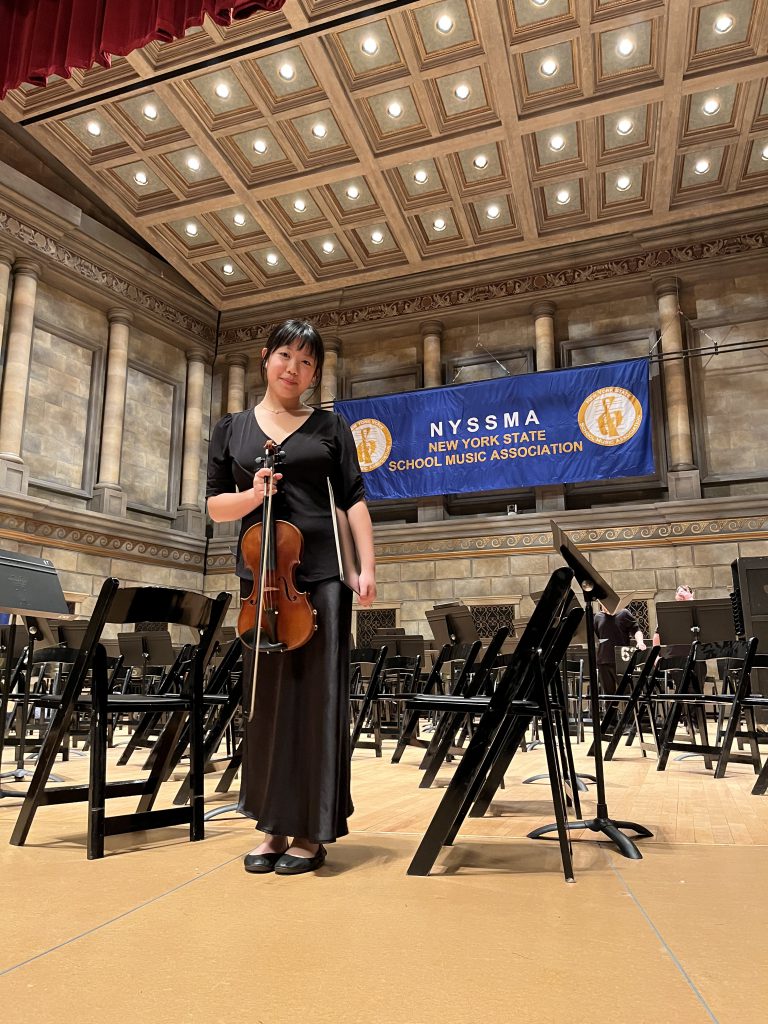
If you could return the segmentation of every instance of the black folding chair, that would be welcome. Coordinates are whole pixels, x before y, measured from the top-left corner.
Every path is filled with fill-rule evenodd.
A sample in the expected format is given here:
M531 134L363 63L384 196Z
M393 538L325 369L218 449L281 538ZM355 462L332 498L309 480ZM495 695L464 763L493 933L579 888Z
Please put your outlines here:
M531 718L542 705L528 696L538 688L546 707L546 673L553 668L544 663L555 636L566 602L570 600L573 571L561 567L553 573L524 631L513 657L490 698L465 698L422 696L413 699L411 706L445 708L460 714L469 712L468 704L475 702L480 717L467 749L459 763L408 870L408 874L425 875L429 873L443 845L450 845L480 792L496 759L510 741L509 728L510 720L519 716L524 733ZM565 827L564 794L562 788L552 785L565 878L573 877L568 836ZM548 713L543 718L548 757L555 748L551 730L551 720ZM563 653L572 636L565 641Z
M226 613L232 595L221 592L215 600L180 589L122 587L117 579L107 579L104 583L47 734L11 838L12 845L24 845L39 806L76 802L88 802L87 858L91 859L103 857L105 836L187 823L192 842L204 838L203 740L202 700L204 673L212 653L216 634ZM191 627L200 634L200 641L183 672L180 693L173 696L109 695L106 652L100 640L106 623L133 623L147 620L160 620ZM172 712L149 776L137 781L107 783L106 774L108 717L111 711L124 710L127 705L141 712L161 709ZM79 703L89 672L91 679L91 749L90 776L88 785L47 788L46 784L70 721ZM192 721L191 745L192 797L188 807L152 810L180 732L187 717ZM133 795L141 797L137 812L106 816L106 799Z
M351 653L352 676L350 686L350 704L353 717L350 744L351 753L358 747L374 748L377 757L382 756L382 746L379 720L375 713L375 702L380 691L382 674L387 655L387 647L383 646L376 652L374 648L354 649ZM373 736L372 741L361 741L361 735L367 723ZM359 704L358 710L354 707Z

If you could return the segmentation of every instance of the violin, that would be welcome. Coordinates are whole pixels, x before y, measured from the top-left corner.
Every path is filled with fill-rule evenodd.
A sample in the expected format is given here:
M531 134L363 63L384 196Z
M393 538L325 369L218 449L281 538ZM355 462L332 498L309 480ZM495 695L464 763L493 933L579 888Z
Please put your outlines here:
M295 574L302 557L304 540L301 531L291 523L273 518L273 492L269 488L263 504L262 522L253 525L244 533L241 543L242 558L253 574L254 585L249 596L243 598L236 630L242 641L254 650L253 682L255 685L260 651L267 654L292 651L306 644L317 629L316 613L306 593L297 589ZM265 468L271 470L284 461L285 455L272 440L266 440L264 457L256 461L257 469ZM252 696L249 722L253 716L255 701Z

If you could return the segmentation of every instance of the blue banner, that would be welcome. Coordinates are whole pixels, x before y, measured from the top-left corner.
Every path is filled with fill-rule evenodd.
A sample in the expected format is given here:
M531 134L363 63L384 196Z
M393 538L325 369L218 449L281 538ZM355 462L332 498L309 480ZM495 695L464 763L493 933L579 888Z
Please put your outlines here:
M369 499L403 498L651 475L654 471L649 400L649 363L644 359L547 372L336 403L334 408L350 423Z

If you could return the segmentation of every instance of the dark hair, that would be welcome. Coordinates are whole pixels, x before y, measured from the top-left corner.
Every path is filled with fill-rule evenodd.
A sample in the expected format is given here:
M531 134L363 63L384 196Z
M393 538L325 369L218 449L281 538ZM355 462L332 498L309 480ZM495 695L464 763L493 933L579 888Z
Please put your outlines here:
M322 373L324 358L324 346L321 336L313 325L306 320L290 319L279 324L271 332L265 346L266 352L261 361L260 369L262 381L266 383L266 364L271 355L278 349L291 344L295 342L300 350L306 349L316 363L315 380L319 383Z

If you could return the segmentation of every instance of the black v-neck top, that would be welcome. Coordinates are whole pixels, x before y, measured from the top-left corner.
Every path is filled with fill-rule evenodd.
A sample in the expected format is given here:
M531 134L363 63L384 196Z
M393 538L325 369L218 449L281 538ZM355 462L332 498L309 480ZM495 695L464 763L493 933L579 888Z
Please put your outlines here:
M293 523L304 535L304 552L297 582L308 583L338 577L339 570L331 516L327 481L330 477L338 507L347 510L366 497L354 440L348 424L336 413L316 408L305 421L278 446L285 451L285 462L276 470L283 474L273 505L274 517ZM255 460L264 455L264 445L268 437L259 425L252 408L242 412L225 415L214 427L209 447L206 497L252 488L256 467ZM262 505L242 519L237 548L237 576L251 580L251 574L241 557L241 539L248 527L262 520Z

